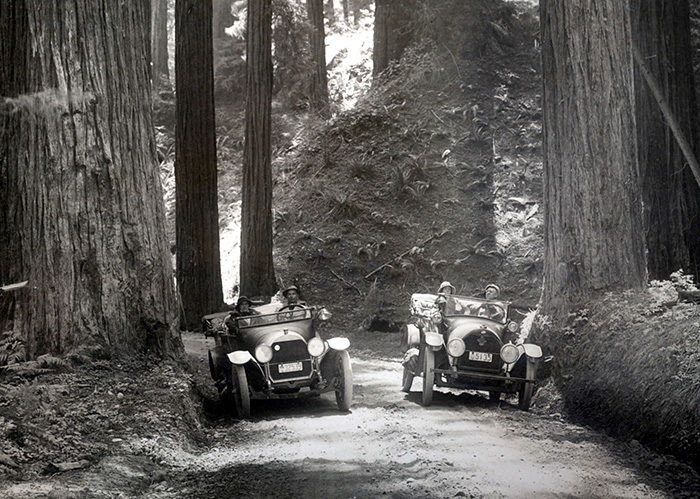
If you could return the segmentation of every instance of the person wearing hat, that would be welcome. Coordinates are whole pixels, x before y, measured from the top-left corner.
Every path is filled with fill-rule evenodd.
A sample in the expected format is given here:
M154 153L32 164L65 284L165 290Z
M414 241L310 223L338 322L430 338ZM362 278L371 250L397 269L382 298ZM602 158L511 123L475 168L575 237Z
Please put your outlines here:
M484 292L484 297L488 300L495 300L499 298L500 296L500 288L495 284L491 283L486 286Z
M291 310L297 308L303 308L307 306L307 304L299 299L299 290L296 286L292 285L283 290L282 294L286 300L286 305L280 307L279 311L284 310Z
M488 303L483 303L476 312L476 315L498 321L504 320L504 312L502 308ZM484 296L486 300L498 300L500 296L500 288L494 284L488 284L484 290Z
M234 310L229 313L224 322L230 334L235 335L238 333L237 318L259 315L259 312L251 308L252 301L245 296L240 296L238 299Z
M440 284L440 285L438 289L438 294L447 294L451 295L456 293L456 289L449 281L445 281Z

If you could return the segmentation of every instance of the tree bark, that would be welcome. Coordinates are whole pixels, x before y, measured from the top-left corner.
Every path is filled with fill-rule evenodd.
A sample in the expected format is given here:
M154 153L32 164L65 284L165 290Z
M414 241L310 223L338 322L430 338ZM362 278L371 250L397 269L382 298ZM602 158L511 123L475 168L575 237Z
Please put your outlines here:
M398 61L412 40L413 35L411 27L411 15L414 10L415 4L413 0L406 0L400 3L393 0L375 0L375 14L373 60L373 76L377 76L388 67L391 62Z
M167 0L152 0L151 5L151 37L152 81L154 93L161 89L171 90L168 62L167 2Z
M191 329L197 328L203 315L219 309L223 305L219 248L217 177L212 44L212 5L210 1L194 0L176 0L176 153L175 168L176 190L177 279L182 305L184 327Z
M311 25L310 44L312 54L313 66L313 70L310 79L309 100L311 109L324 116L327 116L329 103L325 49L325 38L323 8L323 0L307 0L307 11L309 20Z
M276 291L276 287L272 255L273 243L271 148L270 142L271 126L272 67L271 44L271 0L248 0L246 61L247 65L247 90L245 146L242 194L241 263L241 293L250 296L272 296Z
M680 268L698 275L700 264L700 189L673 134L640 70L636 66L635 77L638 153L642 183L648 270L651 278L664 279ZM669 2L661 0L643 0L632 3L633 39L652 78L658 85L690 146L697 151L694 141L697 119L690 36L689 7L687 0Z
M329 24L332 25L334 24L336 19L335 16L335 10L334 1L332 0L328 0L326 1L326 5L327 15L329 20Z
M1 70L0 95L4 96L0 117L0 282L30 281L30 286L16 295L15 327L24 334L29 358L45 353L62 354L79 348L98 349L107 354L126 354L150 348L162 352L177 352L181 347L175 312L177 308L164 224L164 210L151 113L149 55L150 0L115 2L111 0L2 0L0 7Z
M646 283L645 251L633 108L634 95L629 6L628 0L584 0L577 2L543 0L540 5L542 44L544 137L545 260L542 299L543 314L564 319L569 311L604 291L640 288Z

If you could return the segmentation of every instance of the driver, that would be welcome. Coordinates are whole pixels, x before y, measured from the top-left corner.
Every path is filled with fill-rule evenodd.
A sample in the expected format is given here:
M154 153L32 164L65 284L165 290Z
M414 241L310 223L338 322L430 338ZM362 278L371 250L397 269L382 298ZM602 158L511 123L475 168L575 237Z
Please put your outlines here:
M495 284L491 283L486 286L484 290L484 297L488 300L497 300L500 296L500 288Z
M488 303L484 303L477 309L476 315L483 317L489 318L493 320L500 321L504 319L504 312L501 307ZM484 290L484 296L486 300L498 300L500 296L500 288L494 284L488 284Z
M283 290L282 294L286 300L287 304L283 306L277 311L286 310L292 310L296 308L303 308L307 307L306 302L300 300L299 293L299 289L293 285Z

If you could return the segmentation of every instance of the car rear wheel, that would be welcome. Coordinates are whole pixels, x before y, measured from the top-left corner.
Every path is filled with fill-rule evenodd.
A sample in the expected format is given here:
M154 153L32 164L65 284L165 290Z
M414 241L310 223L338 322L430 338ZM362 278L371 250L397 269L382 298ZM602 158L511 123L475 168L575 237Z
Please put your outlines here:
M336 386L335 391L336 399L339 410L348 412L352 403L353 393L353 379L349 354L346 350L338 352L337 370Z
M518 396L518 405L520 410L528 411L530 406L533 393L535 374L536 367L534 362L528 358L526 366L526 379L530 381L524 382L519 391Z
M402 388L402 392L409 393L413 383L414 378L414 374L405 367L403 369Z
M428 406L432 405L434 380L434 365L435 361L434 356L434 352L428 347L426 347L424 353L423 380L422 401L422 405Z
M250 395L248 386L247 377L244 367L240 365L234 365L232 373L236 390L234 397L237 411L239 419L245 419L250 417L251 412L250 399Z

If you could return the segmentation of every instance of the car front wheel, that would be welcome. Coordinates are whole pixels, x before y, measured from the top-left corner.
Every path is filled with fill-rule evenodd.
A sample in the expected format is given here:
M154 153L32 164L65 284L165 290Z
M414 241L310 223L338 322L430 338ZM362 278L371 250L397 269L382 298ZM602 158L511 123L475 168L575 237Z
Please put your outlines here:
M422 405L428 406L432 405L434 380L434 369L435 359L433 350L428 347L425 347L424 356L423 380L422 401Z
M349 411L352 402L353 394L353 379L349 354L347 351L338 352L337 370L338 368L335 392L338 408L342 411Z
M527 381L522 384L518 393L518 405L520 410L528 411L530 406L533 393L535 374L536 369L535 362L528 358L526 366L526 379L532 381Z
M249 418L251 414L250 395L247 380L247 376L244 367L240 365L233 365L233 377L236 388L236 392L234 395L238 417L241 419Z

